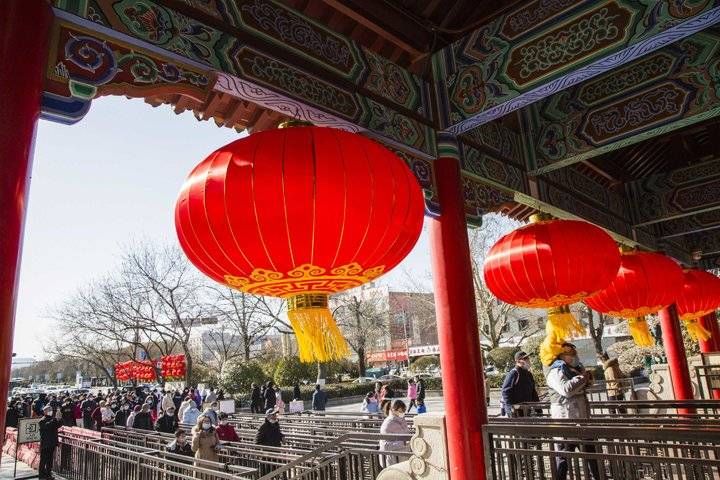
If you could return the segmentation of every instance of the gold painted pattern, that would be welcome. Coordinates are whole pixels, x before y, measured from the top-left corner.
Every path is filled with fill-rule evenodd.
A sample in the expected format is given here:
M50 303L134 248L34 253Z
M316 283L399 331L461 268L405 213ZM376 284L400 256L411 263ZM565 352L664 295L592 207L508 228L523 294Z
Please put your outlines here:
M234 276L229 274L223 276L228 286L245 292L262 295L281 297L286 297L306 293L320 293L329 294L353 288L369 282L381 275L384 271L385 265L377 266L366 269L355 262L334 268L329 271L325 268L310 264L303 264L285 273L257 268L247 277Z

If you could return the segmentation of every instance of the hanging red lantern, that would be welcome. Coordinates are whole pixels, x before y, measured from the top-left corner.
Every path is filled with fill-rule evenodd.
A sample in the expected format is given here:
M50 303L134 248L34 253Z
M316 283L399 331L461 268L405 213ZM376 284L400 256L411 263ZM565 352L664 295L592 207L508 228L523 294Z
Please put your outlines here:
M682 270L674 261L664 255L650 252L622 251L620 267L615 277L607 287L584 300L587 305L594 310L616 317L627 319L629 330L636 344L640 346L652 346L654 342L648 328L645 316L657 312L675 301L680 292L682 281Z
M329 128L298 127L259 132L229 144L213 153L192 171L181 190L175 212L176 229L181 246L192 263L215 281L245 292L285 298L288 304L288 317L297 337L300 359L305 362L333 360L347 356L348 348L328 308L328 295L370 282L397 265L412 249L421 231L424 208L423 195L416 179L402 159L367 137Z
M484 277L486 285L495 296L504 302L523 307L549 309L546 327L546 337L541 347L541 358L544 364L550 364L560 350L560 345L568 338L584 332L583 328L571 314L568 305L577 302L607 286L616 275L620 262L620 256L614 240L601 229L587 222L571 220L553 220L541 215L532 217L532 222L504 236L490 249L484 264Z
M684 322L691 337L695 340L707 341L712 334L700 324L699 318L715 311L720 305L720 278L706 271L697 269L688 269L683 271L682 291L675 301L679 318Z

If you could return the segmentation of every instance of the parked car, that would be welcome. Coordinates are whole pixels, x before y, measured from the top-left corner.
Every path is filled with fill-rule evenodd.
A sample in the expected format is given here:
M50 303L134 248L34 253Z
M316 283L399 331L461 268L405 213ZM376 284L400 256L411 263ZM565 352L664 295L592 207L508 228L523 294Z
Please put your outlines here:
M377 380L383 383L388 383L392 381L399 380L404 380L402 379L404 378L397 375L388 374L390 375L384 375L378 378Z
M365 383L369 383L374 382L377 380L375 378L371 377L358 377L351 382L354 383L360 383L358 384Z

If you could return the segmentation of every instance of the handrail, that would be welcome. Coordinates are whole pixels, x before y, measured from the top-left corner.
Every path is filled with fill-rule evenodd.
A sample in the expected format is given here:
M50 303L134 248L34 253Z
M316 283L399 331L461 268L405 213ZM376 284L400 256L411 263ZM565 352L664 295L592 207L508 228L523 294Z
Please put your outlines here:
M307 462L312 461L316 458L334 448L341 446L344 442L352 440L361 440L365 439L380 440L396 440L409 441L412 436L399 434L376 434L354 433L346 433L331 441L311 451L292 462L261 477L257 480L269 480L282 474Z

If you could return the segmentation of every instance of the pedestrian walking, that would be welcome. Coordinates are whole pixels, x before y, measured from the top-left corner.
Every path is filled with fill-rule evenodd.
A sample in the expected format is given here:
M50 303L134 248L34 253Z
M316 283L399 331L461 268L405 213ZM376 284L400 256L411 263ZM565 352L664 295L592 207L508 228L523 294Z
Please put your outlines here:
M219 461L218 449L219 443L219 439L210 419L203 415L199 415L196 424L192 430L192 450L195 454L195 458L199 460L206 460L215 462Z
M174 403L168 410L164 411L164 414L156 421L155 426L155 430L162 433L173 433L178 429L178 424L175 413Z
M317 411L325 411L327 400L327 394L322 390L320 384L316 384L312 399L312 410Z
M275 409L277 399L276 398L275 392L273 387L274 385L272 381L268 381L265 386L264 397L264 411Z
M262 413L262 400L260 388L256 383L251 383L250 401L250 405L251 413Z
M413 407L417 407L417 385L414 379L408 379L407 396L409 401L408 408L408 413Z
M367 393L363 401L362 407L362 411L368 413L379 413L379 404L374 392L372 391Z
M606 351L597 356L602 363L602 364L605 381L607 394L609 401L625 401L624 394L620 381L624 376L620 370L618 358L610 359ZM620 414L626 414L627 410L622 407L618 409L613 408L609 409L611 414L615 414L619 411Z

